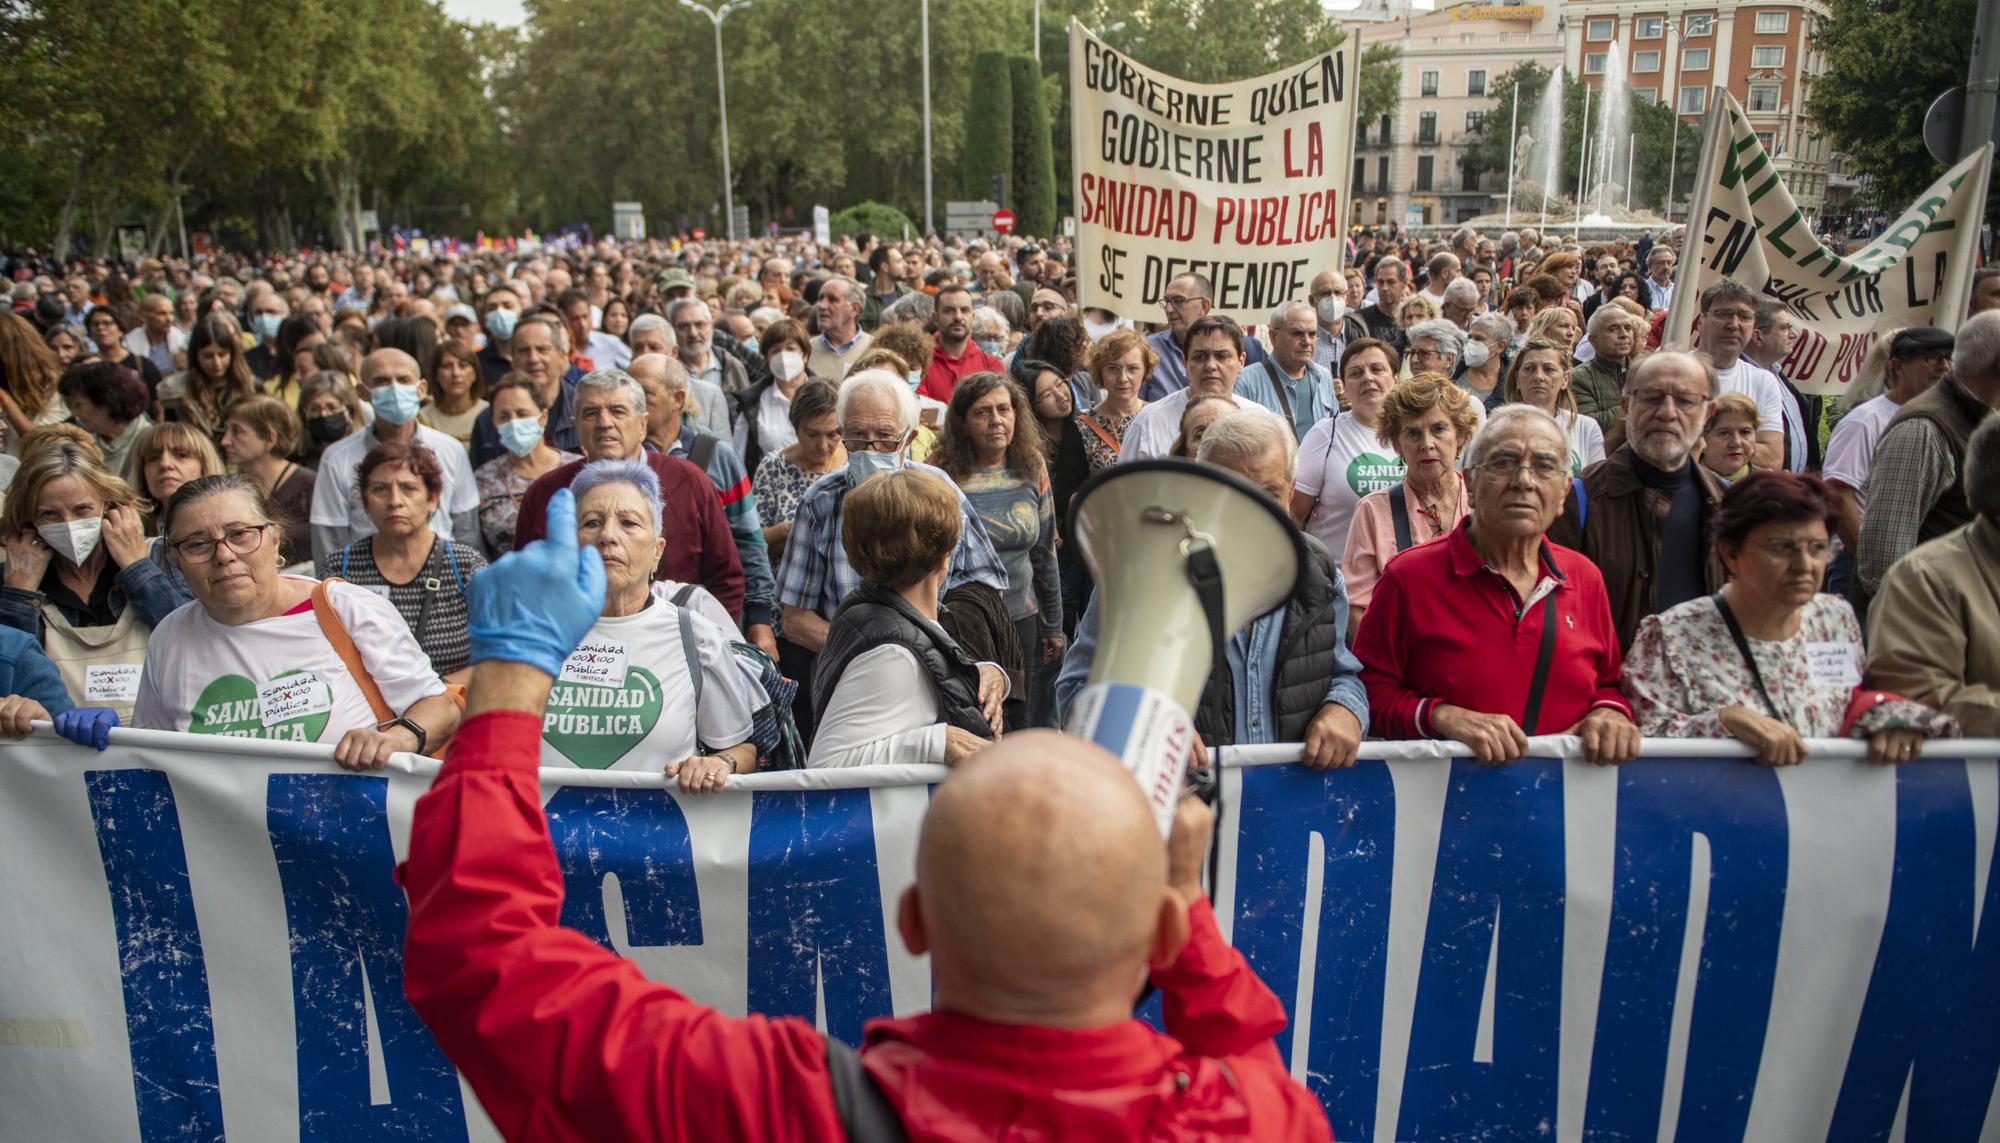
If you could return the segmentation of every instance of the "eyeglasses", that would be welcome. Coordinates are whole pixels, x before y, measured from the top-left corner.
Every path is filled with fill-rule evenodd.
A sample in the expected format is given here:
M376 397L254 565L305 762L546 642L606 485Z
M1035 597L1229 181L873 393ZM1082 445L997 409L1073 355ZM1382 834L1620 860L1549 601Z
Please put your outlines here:
M249 555L261 548L266 530L275 526L269 523L254 525L245 525L232 528L219 539L204 535L187 538L171 545L185 563L200 564L212 561L219 543L226 543L232 551L239 555Z
M1173 309L1178 309L1196 300L1190 297L1174 295L1167 295L1162 297L1161 302L1164 308Z
M1512 481L1525 467L1536 482L1549 483L1562 478L1568 474L1568 467L1548 457L1539 457L1527 460L1517 456L1502 456L1488 460L1477 466L1482 471L1504 481Z
M842 443L849 451L882 452L894 452L901 448L904 442L902 437L882 438L854 438L842 437Z
M1829 560L1833 551L1831 541L1814 541L1800 542L1788 540L1767 541L1759 545L1772 557L1781 562L1790 562L1803 552L1813 562Z
M1709 399L1704 395L1668 390L1647 390L1632 395L1633 402L1644 409L1657 410L1662 408L1670 401L1683 409L1698 409Z

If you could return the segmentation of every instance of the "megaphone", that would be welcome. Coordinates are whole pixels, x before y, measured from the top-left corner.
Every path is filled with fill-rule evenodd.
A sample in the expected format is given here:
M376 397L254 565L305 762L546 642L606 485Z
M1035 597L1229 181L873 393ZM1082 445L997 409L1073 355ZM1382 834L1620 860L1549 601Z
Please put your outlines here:
M1067 723L1068 732L1095 742L1120 758L1138 780L1165 835L1171 827L1195 730L1191 713L1221 649L1235 632L1289 599L1305 557L1303 541L1289 516L1267 493L1234 472L1177 458L1125 463L1099 471L1080 488L1071 501L1072 533L1096 582L1099 636L1090 674Z

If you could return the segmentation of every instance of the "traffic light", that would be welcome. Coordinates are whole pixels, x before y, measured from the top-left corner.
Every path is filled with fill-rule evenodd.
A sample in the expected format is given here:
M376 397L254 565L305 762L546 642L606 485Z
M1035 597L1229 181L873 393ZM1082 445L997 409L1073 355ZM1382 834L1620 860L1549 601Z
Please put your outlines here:
M1008 175L1004 173L996 173L991 178L991 200L999 207L1005 207L1009 205L1008 196Z

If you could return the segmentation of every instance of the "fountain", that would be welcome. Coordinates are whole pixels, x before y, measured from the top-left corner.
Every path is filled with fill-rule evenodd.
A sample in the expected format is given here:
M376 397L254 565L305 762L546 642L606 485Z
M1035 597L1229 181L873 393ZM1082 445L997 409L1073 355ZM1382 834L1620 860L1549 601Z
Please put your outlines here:
M1590 150L1591 175L1595 185L1595 211L1579 220L1584 225L1607 225L1613 221L1605 212L1605 201L1608 190L1614 202L1624 190L1622 186L1613 187L1613 180L1617 177L1620 153L1625 147L1629 129L1629 86L1621 44L1614 42L1609 49L1598 102L1597 132Z
M1619 181L1621 164L1625 181L1630 182L1633 167L1629 79L1622 49L1614 44L1608 56L1601 90L1588 94L1576 182L1563 194L1565 72L1560 66L1546 78L1528 124L1514 138L1510 183L1512 190L1507 212L1481 215L1468 221L1475 227L1508 227L1536 219L1544 234L1553 227L1580 239L1588 232L1595 238L1663 229L1668 223L1652 212L1630 209L1626 186Z
M1545 81L1529 128L1528 153L1521 156L1520 165L1529 176L1519 180L1517 195L1526 193L1541 214L1544 227L1549 203L1548 189L1560 186L1563 118L1564 73L1560 63Z

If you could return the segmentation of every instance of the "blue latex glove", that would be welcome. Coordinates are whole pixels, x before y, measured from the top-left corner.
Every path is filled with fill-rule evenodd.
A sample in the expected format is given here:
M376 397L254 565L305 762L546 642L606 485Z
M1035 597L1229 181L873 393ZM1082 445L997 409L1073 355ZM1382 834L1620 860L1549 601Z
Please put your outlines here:
M606 577L600 553L594 548L578 549L574 495L568 488L558 490L548 503L545 537L505 556L472 578L468 592L470 664L492 659L523 663L552 676L559 675L564 662L601 615L606 591Z
M121 725L117 713L110 708L94 707L76 707L53 716L53 726L59 734L77 744L92 747L98 751L107 749L109 732Z

